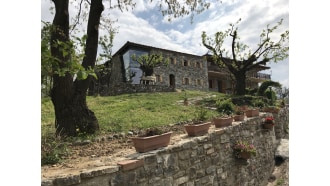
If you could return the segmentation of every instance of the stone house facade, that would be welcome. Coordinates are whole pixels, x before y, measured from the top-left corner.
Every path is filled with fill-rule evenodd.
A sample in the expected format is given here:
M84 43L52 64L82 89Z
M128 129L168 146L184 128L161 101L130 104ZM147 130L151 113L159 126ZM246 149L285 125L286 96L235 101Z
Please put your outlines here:
M162 64L154 68L154 75L156 79L155 84L156 85L170 86L176 89L182 89L208 91L208 79L207 62L205 57L201 56L195 55L174 51L153 47L130 42L128 42L114 54L112 61L112 71L110 79L110 82L114 84L119 83L125 82L129 82L132 84L141 84L142 71L139 67L139 64L131 59L131 55L140 55L154 53L161 54L165 58L169 60L168 64ZM133 78L131 74L135 74Z
M98 90L101 90L101 95L112 95L116 94L115 91L120 89L121 93L130 92L148 92L149 87L154 91L162 90L165 91L171 91L177 89L211 91L215 91L230 94L234 92L235 82L226 69L221 69L213 62L211 56L206 54L202 56L164 49L154 47L131 42L128 41L114 54L111 61L106 62L106 66L111 66L111 72L109 76L107 76L106 84L98 85ZM143 73L138 63L130 58L134 55L138 56L152 53L162 55L164 59L168 59L168 64L163 64L159 65L154 68L154 78L155 80L152 85L146 86L143 80ZM262 70L269 69L269 67L261 66L252 72L248 72L247 83L247 88L254 88L258 87L258 84L266 80L270 79L270 75L259 73ZM92 83L91 91L95 89L95 84Z

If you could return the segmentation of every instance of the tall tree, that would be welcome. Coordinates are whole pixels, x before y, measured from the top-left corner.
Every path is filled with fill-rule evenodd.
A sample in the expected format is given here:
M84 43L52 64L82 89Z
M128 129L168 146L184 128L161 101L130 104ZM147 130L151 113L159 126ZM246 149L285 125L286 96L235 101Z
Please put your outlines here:
M132 60L135 61L140 64L140 68L143 72L145 76L150 76L152 75L154 71L154 67L161 65L161 64L168 65L169 61L169 59L167 58L162 58L164 57L160 54L150 53L152 54L146 54L138 56L135 55L135 54L131 56Z
M57 74L53 74L53 87L51 91L51 98L55 111L55 119L56 135L62 135L75 136L77 132L92 133L99 129L98 121L93 112L87 107L86 100L86 93L89 85L90 77L83 79L77 79L74 81L73 75L69 72L65 72L64 77ZM53 22L53 28L51 34L51 53L53 57L59 59L59 65L62 69L67 67L71 60L71 56L65 49L65 45L58 45L59 42L65 43L69 43L70 39L69 34L69 12L68 8L69 2L68 0L53 0L56 13ZM101 0L93 0L91 2L87 28L87 35L85 51L85 55L82 62L82 66L86 69L90 68L94 68L96 59L99 33L98 28L100 21L101 14L104 8Z
M213 60L217 63L220 68L224 67L228 69L231 74L235 77L236 84L235 89L235 94L240 95L244 95L246 88L246 74L250 71L256 69L261 65L265 65L273 60L276 63L285 59L288 57L289 46L288 45L289 35L289 31L287 30L282 33L277 41L273 41L270 37L270 34L276 30L282 23L283 19L280 20L275 26L271 27L267 24L267 28L263 30L260 36L260 41L257 45L256 49L253 51L245 44L239 41L240 39L238 35L238 23L242 20L240 19L234 24L230 24L230 28L224 31L216 32L214 38L207 37L205 30L202 34L202 42L205 47L212 52ZM227 50L224 45L224 44L228 36L231 38L231 48Z
M63 136L74 136L80 133L87 133L91 134L96 132L99 128L98 121L93 111L89 109L86 103L86 94L91 78L90 70L93 70L96 62L97 52L98 47L100 20L104 7L101 0L79 0L80 7L78 11L77 22L73 25L73 29L78 24L82 2L88 3L89 9L86 38L84 48L84 53L81 65L83 69L73 70L72 66L77 64L73 62L77 59L73 44L70 38L69 11L69 0L52 0L55 6L55 14L52 25L50 40L50 48L52 59L52 72L53 86L51 92L51 99L54 106L55 114L55 120L56 134ZM169 20L180 16L191 15L191 19L195 15L209 8L210 3L205 0L200 0L186 1L184 4L177 0L162 0L159 4L159 8L163 15L167 15ZM118 8L122 10L135 5L131 0L117 0L112 2L112 0L107 0L110 4L111 8ZM44 51L42 54L48 53Z

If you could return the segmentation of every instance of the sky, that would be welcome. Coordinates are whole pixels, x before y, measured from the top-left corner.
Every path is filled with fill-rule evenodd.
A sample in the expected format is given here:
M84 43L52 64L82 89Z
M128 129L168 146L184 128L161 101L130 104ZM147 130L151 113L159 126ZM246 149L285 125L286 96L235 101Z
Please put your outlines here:
M238 33L242 42L248 45L252 51L255 50L259 41L261 32L268 24L273 26L283 18L283 24L270 37L276 40L279 34L286 30L289 30L289 0L275 0L271 1L261 0L225 0L221 2L212 3L209 9L200 14L196 14L192 23L189 16L173 19L170 23L165 15L165 18L158 9L157 1L150 2L143 0L133 0L137 3L133 10L125 11L121 11L118 9L109 9L109 3L104 3L105 9L102 16L109 16L112 20L116 20L114 26L118 29L114 39L113 54L128 41L142 44L160 48L198 55L203 55L208 51L202 44L201 34L204 30L208 36L213 37L216 32L223 31L229 28L229 23L235 23L240 17L242 20L238 26ZM285 87L289 87L289 58L277 63L272 62L267 66L271 66L271 70L261 71L271 75L272 80L280 83ZM53 4L48 0L41 0L41 18L45 21L51 22L54 16L49 13L49 6ZM75 6L71 6L71 12L76 12ZM105 34L100 31L100 35ZM230 49L228 44L226 48Z
M272 78L284 82L289 77L280 73L289 74L290 82L290 185L329 185L328 173L327 169L330 165L330 161L327 161L327 151L330 128L325 116L329 114L325 107L330 104L329 94L327 90L329 82L327 63L329 48L324 46L330 42L328 25L330 14L328 2L320 0L308 1L266 1L241 1L223 1L223 5L212 9L214 13L205 13L206 18L211 17L203 21L203 16L196 16L195 22L191 25L189 19L178 20L170 24L162 20L155 21L160 14L155 12L155 17L141 15L151 12L149 6L140 6L132 12L110 12L115 17L121 21L121 31L115 39L114 52L128 40L145 44L183 51L188 50L195 54L202 54L206 51L200 44L200 38L201 30L208 32L215 32L219 29L227 28L228 22L234 22L238 17L242 17L242 23L252 25L250 29L259 24L256 32L258 36L262 28L269 23L273 22L271 18L275 18L278 13L285 11L288 18L288 2L290 9L290 63L279 63L272 67ZM41 70L40 53L40 20L53 20L46 6L50 1L42 0L40 1L4 1L0 9L0 17L2 29L0 29L2 62L1 66L0 81L2 88L0 92L1 126L0 144L3 150L0 156L1 166L7 171L1 181L6 185L13 185L13 179L16 185L39 185L41 177L40 170L41 103L40 78ZM217 15L219 23L215 24L207 24L207 21L216 21ZM249 15L259 12L259 16L253 16L248 20ZM17 180L17 169L25 174L20 174ZM166 25L171 25L166 29L159 29L161 25L166 28ZM228 11L217 14L218 9ZM224 5L232 3L231 9ZM203 29L198 30L198 25ZM266 9L272 6L278 7ZM170 38L178 38L176 41ZM263 8L267 12L262 12ZM286 20L287 28L289 24ZM284 8L280 5L285 4Z

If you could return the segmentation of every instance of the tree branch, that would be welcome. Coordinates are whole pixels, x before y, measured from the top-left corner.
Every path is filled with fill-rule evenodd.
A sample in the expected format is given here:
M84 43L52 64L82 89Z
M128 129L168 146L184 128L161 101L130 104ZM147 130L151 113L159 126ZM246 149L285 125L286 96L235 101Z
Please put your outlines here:
M76 26L79 22L79 20L81 12L81 7L84 0L81 0L80 2L79 9L77 17L77 19L71 30L70 35L71 33L75 28Z

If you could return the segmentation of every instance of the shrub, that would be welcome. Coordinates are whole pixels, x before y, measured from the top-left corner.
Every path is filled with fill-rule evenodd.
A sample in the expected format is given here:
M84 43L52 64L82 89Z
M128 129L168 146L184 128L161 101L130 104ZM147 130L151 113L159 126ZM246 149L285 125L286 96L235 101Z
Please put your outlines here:
M225 99L227 100L218 100L216 103L217 111L221 113L223 113L227 115L231 115L235 110L235 106L234 105L231 101L230 99Z
M208 110L202 105L201 105L196 108L195 117L193 120L196 122L206 121L208 119L207 114L208 114Z
M246 105L252 105L253 96L247 95L243 96L239 96L235 97L232 98L232 103L239 106Z
M265 107L265 103L261 100L259 99L260 100L256 100L253 105L256 107L261 108Z
M57 137L54 141L53 139L42 140L41 147L41 164L44 165L51 164L55 164L61 161L63 156L68 155L69 153L69 151L67 145L59 140Z

